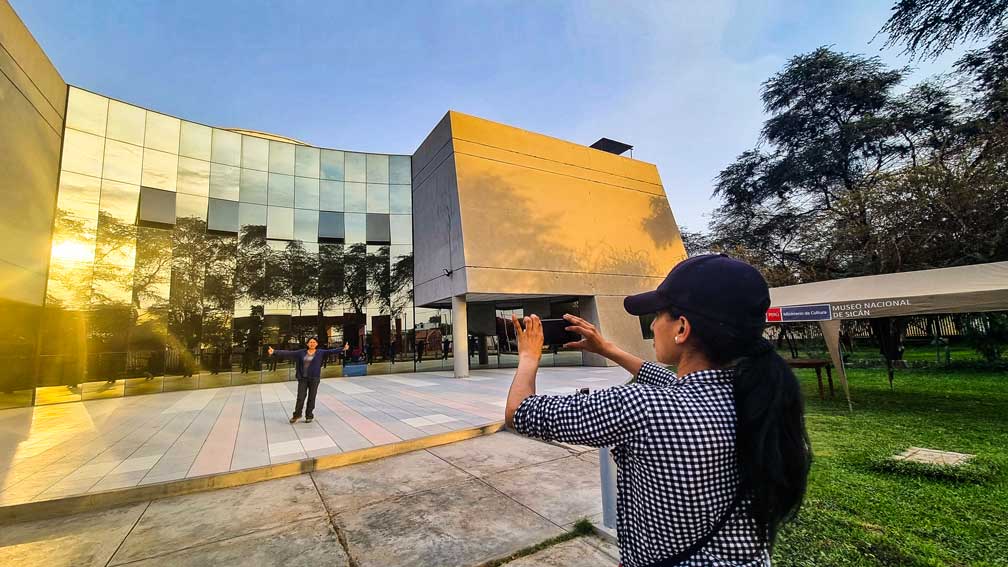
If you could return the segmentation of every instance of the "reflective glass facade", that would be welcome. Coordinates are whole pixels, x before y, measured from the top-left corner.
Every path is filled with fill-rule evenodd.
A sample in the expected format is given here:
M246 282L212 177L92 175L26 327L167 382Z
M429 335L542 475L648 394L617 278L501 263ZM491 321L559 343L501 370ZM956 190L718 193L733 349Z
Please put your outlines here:
M345 365L365 364L368 375L415 370L417 342L412 301L413 271L410 157L338 151L192 123L70 87L35 393L35 404L286 380L292 377L294 369L265 355L266 346L296 348L315 335L323 346L350 343L348 360L328 360L323 376L341 376Z

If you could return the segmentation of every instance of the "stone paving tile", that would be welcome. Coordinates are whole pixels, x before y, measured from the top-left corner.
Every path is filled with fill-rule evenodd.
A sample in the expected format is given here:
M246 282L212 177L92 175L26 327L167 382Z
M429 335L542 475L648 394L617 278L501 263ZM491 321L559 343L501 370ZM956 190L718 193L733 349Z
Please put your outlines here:
M183 548L228 539L310 518L323 518L327 514L308 474L238 487L194 494L154 501L126 539L116 556L116 561L125 562L157 556Z
M348 559L331 526L325 518L316 518L296 522L292 524L181 550L152 558L129 563L129 565L158 567L169 565L173 567L236 567L296 564L296 565L341 567L349 565ZM118 553L109 565L120 565Z
M71 567L105 566L123 539L147 507L147 502L118 508L60 518L6 525L0 531L0 565L45 565L49 567Z
M491 475L484 478L487 483L555 523L563 526L571 524L582 518L602 513L599 468L572 455L566 458Z
M619 563L619 552L616 546L592 536L586 536L560 543L528 556L506 563L507 567L613 567Z
M317 487L331 512L357 509L376 502L403 495L469 480L471 476L425 450L405 454L369 462L312 473Z
M572 454L564 448L523 437L507 432L503 432L488 436L484 436L429 449L434 454L476 476L484 476L504 471L567 457Z
M473 480L381 502L356 510L339 513L336 520L345 533L351 555L360 567L465 566L479 564L563 533L561 529L477 480Z

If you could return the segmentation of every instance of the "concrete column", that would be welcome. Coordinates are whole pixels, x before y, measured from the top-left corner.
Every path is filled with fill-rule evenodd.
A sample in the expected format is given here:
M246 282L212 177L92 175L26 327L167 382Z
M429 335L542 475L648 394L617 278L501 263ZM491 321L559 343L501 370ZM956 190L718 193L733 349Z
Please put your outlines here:
M478 336L478 359L480 365L488 365L488 357L487 336L482 334Z
M468 331L467 316L467 305L465 295L452 296L452 324L453 340L454 376L457 378L464 378L469 376Z

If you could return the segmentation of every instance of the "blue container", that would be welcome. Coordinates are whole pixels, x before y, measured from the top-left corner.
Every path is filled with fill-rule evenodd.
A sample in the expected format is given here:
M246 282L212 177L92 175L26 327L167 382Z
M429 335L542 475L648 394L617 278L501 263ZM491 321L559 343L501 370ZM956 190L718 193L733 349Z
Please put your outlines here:
M348 364L343 367L343 375L348 377L365 376L367 375L367 364Z

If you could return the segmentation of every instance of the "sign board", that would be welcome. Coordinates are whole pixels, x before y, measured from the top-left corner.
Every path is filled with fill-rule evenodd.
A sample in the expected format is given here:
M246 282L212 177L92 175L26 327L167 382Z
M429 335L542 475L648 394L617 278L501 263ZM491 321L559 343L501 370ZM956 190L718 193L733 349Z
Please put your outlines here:
M819 304L815 305L776 307L768 309L766 316L766 322L787 322L820 321L830 320L833 318L831 308L829 304Z

